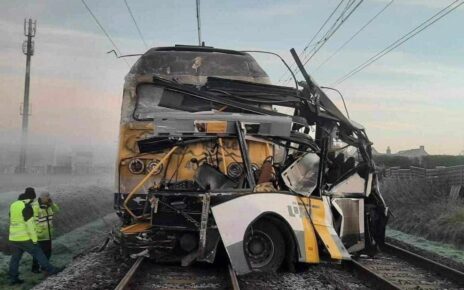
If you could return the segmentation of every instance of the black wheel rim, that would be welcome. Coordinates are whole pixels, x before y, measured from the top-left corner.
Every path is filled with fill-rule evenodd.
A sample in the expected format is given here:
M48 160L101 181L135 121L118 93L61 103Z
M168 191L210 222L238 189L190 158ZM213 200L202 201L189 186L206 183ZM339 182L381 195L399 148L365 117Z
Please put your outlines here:
M245 251L252 268L261 268L267 265L272 259L274 255L275 249L274 244L270 236L265 233L264 231L255 230L250 232L245 242Z

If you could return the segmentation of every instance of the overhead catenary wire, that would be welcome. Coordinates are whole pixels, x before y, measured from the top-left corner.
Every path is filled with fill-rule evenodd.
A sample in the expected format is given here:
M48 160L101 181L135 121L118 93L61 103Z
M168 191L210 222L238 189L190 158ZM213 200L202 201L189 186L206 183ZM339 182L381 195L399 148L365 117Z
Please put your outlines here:
M356 1L357 0L348 0L348 1L345 6L341 12L332 24L327 30L321 38L313 45L312 44L311 50L306 52L303 56L299 56L303 63L304 62L305 62L309 56L310 55L323 43L324 43L328 36L333 30L337 25L339 23L340 19L342 19L345 14L353 5ZM296 67L295 70L297 69Z
M331 33L348 10L352 7L356 0L348 0L348 1L344 8L336 19L334 23L329 28L321 38L321 39L317 41L310 51L306 52L305 56L299 59L303 60L302 61L302 63L306 61L310 54L312 54L317 48L321 43L325 42L325 41L330 33Z
M464 4L463 0L456 0L435 14L407 33L373 56L340 78L335 81L332 86L339 84L343 82L352 77L369 66L373 63L389 53L390 52L401 45L421 32L459 7Z
M340 23L336 26L333 29L330 33L325 36L321 44L315 50L306 60L304 63L305 66L317 53L327 42L343 24L353 13L362 3L365 0L360 0L356 5L348 14L346 17L341 18ZM344 14L341 15L344 16Z
M303 50L299 55L300 59L309 47L310 47L312 43L316 38L322 30L327 24L345 0L341 0L338 4L332 11L330 14L323 23L316 33L315 33L311 39L306 45ZM288 72L287 71L283 73L279 79L279 82L281 82L286 76ZM294 70L295 68L295 64L293 64L290 66L291 70Z
M322 30L327 24L338 9L345 0L341 0L339 3L332 12L319 29L312 38L307 44L300 55L299 56L300 58L309 47Z
M322 37L316 44L305 56L302 61L303 65L307 65L307 64L316 54L340 28L352 15L359 7L363 2L365 0L358 0L360 1L353 0L349 0L342 11L338 17L329 29L325 33ZM286 80L285 79L284 84L285 84L292 80L290 78ZM294 74L298 74L297 70Z
M367 27L389 7L394 1L394 0L389 1L384 7L371 18L356 32L348 39L333 53L323 61L320 64L315 70L317 70L327 63L329 61L336 55L347 45L358 35Z
M86 0L81 0L81 1L94 20L99 28L111 43L113 47L118 54L118 55L122 55L122 54L119 48L108 33L104 28L98 19L92 11L85 1ZM125 63L130 67L130 66L126 59L124 59Z
M135 26L140 38L144 45L147 50L148 48L148 46L143 35L139 26L128 3L127 0L123 0L128 11Z

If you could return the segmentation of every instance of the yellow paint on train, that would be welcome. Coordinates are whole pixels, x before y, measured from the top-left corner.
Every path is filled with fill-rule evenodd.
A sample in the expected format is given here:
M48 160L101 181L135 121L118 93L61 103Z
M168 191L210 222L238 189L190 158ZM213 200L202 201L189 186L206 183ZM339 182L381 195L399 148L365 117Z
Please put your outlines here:
M242 163L241 153L236 138L221 138L220 147L214 142L205 142L192 144L185 146L177 151L167 160L158 174L150 178L149 182L146 183L148 187L155 186L162 181L168 182L172 182L188 180L193 180L198 165L204 162L211 164L217 164L219 168L224 174L228 175L227 169L231 163ZM138 151L137 141L148 138L154 132L154 127L152 122L131 122L122 126L120 132L119 159L119 180L120 192L128 192L143 179L148 170L141 174L132 174L129 170L128 165L133 158L137 158L142 161L147 169L150 162L161 160L167 151L159 153L140 154ZM247 144L249 149L251 162L256 168L260 168L267 157L272 156L273 152L268 143L263 140L247 140ZM221 124L215 124L218 126L211 129L218 131ZM142 188L138 193L147 192Z

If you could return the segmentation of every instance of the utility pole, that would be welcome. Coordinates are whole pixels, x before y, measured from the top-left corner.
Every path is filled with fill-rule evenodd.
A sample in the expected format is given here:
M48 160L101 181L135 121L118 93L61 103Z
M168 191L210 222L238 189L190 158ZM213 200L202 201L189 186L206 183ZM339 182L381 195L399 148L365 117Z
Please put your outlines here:
M199 46L202 46L201 33L201 29L200 12L200 0L196 0L196 8L197 24L198 38Z
M20 159L18 169L18 173L24 173L26 166L26 158L28 139L28 125L30 112L29 111L29 99L30 77L30 72L31 58L34 53L34 43L32 39L36 33L36 21L33 22L31 18L27 21L25 18L24 23L24 34L28 39L23 42L22 48L23 52L26 56L26 68L25 79L24 100L22 108L20 111L20 115L22 115L22 127Z

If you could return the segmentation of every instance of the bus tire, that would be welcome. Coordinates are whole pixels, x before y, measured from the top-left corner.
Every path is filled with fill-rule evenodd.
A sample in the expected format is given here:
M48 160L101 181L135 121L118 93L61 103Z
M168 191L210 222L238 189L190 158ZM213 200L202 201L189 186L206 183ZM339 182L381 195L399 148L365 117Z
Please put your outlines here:
M285 242L281 233L275 225L267 221L259 221L250 227L245 235L244 246L245 255L251 267L254 271L267 272L275 272L280 268L285 257Z

